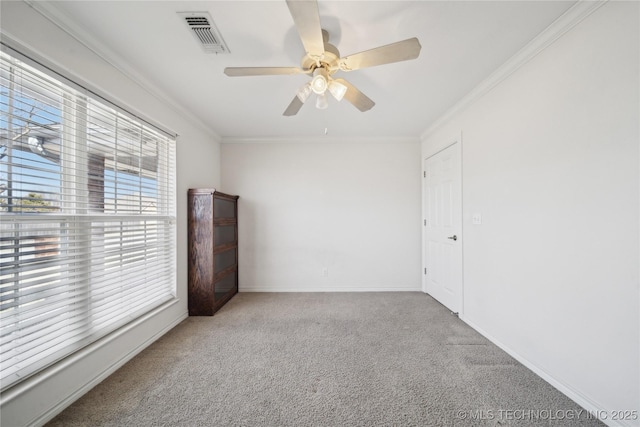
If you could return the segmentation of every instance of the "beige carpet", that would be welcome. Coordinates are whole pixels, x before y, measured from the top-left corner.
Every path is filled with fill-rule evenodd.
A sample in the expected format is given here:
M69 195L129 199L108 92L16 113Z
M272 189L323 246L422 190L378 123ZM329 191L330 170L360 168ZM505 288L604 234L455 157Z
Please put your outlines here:
M190 317L144 351L50 422L49 426L462 426L563 426L602 425L576 404L473 330L425 293L240 293L213 317Z

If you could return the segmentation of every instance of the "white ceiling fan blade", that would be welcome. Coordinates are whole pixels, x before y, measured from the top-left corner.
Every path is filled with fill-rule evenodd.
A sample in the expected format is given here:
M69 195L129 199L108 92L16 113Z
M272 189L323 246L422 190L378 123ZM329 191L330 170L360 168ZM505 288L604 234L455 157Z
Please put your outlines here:
M287 4L306 52L311 56L320 56L325 52L317 0L287 0Z
M234 77L239 76L255 76L278 75L289 75L305 73L302 69L295 67L228 67L224 69L224 73L228 76Z
M376 103L373 101L344 79L339 78L334 80L347 87L346 93L344 95L344 99L346 99L357 108L362 112L370 110Z
M297 94L282 115L287 116L291 116L296 115L301 108L304 104L299 98Z
M421 45L416 37L406 40L394 43L351 55L344 57L339 60L339 66L342 71L351 71L363 68L376 66L391 63L414 59L418 57L421 49Z

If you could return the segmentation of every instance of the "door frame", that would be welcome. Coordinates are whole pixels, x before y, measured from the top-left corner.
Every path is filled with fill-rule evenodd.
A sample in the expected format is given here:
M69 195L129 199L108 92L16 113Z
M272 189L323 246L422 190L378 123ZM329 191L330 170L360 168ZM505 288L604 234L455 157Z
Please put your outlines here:
M463 158L462 131L449 138L444 139L430 146L425 147L422 152L421 167L423 176L421 184L422 214L422 225L421 266L421 277L422 292L427 294L427 283L425 271L427 266L426 261L426 257L427 253L426 248L427 243L425 222L426 216L426 207L427 201L425 197L426 177L426 169L425 164L427 159L443 151L456 144L459 144L459 156L458 160L460 167L460 184L458 189L460 197L460 212L458 213L460 222L460 234L463 236L460 242L461 246L460 273L461 286L459 300L459 309L458 316L462 319L464 310L464 241L464 232L463 213L464 209L463 192Z

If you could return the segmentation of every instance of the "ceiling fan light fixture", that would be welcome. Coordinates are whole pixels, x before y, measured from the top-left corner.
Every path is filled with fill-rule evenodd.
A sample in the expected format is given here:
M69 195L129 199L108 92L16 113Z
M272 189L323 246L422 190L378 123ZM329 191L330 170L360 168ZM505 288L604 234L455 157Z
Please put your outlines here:
M347 86L334 80L331 80L328 85L328 89L329 91L337 101L341 101L346 93L347 89Z
M328 102L327 97L325 93L323 93L317 95L316 104L316 108L319 109L324 109L328 108Z
M300 87L296 93L296 95L301 102L305 103L311 94L312 92L311 84L310 82L304 85L305 86Z
M328 83L326 78L325 76L321 74L317 74L311 81L311 88L313 92L319 95L324 94L328 87Z

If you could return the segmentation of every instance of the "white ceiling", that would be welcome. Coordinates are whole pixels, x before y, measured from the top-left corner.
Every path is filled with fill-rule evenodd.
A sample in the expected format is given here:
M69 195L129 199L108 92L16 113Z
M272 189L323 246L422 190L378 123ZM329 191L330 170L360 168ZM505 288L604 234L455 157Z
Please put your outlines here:
M296 90L310 78L304 75L248 77L228 77L222 73L226 66L298 66L304 51L284 0L265 1L66 1L53 3L57 13L80 34L90 35L97 50L124 69L143 78L144 83L179 105L223 137L235 138L321 136L327 128L332 137L417 137L435 120L573 5L576 1L318 1L322 26L329 31L331 43L337 46L343 56L417 36L423 48L418 59L359 70L349 73L337 72L377 103L372 110L362 113L345 101L340 103L330 98L328 110L319 110L309 101L295 117L284 117L282 113L294 97ZM231 52L227 55L206 54L176 12L209 11Z

